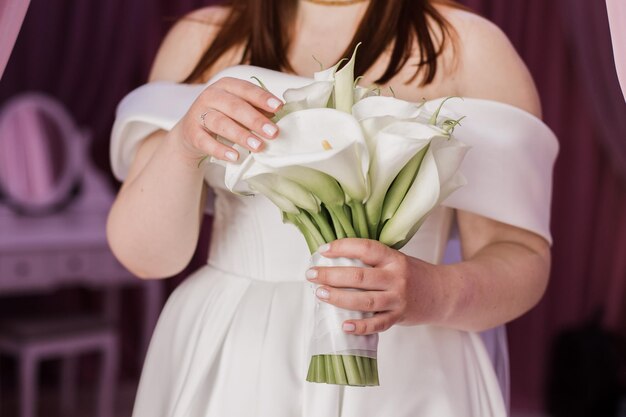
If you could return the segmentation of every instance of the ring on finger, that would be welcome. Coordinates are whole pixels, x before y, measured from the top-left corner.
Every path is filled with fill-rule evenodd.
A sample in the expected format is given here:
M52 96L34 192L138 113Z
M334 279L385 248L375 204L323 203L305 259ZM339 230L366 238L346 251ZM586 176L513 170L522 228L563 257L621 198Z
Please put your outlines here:
M200 116L201 122L204 128L207 129L208 129L205 122L206 118L209 112L208 111L203 113Z

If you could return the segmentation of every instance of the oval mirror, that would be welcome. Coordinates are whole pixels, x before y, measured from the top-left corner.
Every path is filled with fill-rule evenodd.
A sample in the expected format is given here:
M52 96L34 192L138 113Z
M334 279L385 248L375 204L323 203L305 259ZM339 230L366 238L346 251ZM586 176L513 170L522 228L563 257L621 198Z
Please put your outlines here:
M63 106L52 98L39 94L29 93L17 97L9 101L0 113L0 190L3 202L20 212L30 214L42 214L55 210L70 199L82 175L86 152L86 137L78 129Z

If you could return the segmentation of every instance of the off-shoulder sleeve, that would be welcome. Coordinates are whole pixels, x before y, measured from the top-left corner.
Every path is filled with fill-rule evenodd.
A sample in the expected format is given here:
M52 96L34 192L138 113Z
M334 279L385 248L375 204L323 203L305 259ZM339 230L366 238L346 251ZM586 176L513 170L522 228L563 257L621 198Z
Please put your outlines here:
M455 131L457 139L472 146L460 168L468 183L450 195L442 204L449 207L474 213L537 233L551 243L550 220L553 168L559 148L556 136L540 119L518 108L494 101L474 99L466 99L462 101L449 101L446 106L456 113L466 117Z
M128 170L140 141L159 129L169 130L182 118L196 98L204 90L204 85L189 85L166 82L152 82L144 85L134 90L122 99L117 108L115 121L112 130L110 148L110 160L113 173L118 180L124 180L128 174Z
M250 81L255 77L262 81L264 86L277 96L281 98L286 88L294 88L304 86L313 80L252 66L241 65L227 68L214 75L206 84L199 84L193 85L168 82L154 82L146 84L132 91L119 103L111 136L110 157L113 173L118 180L123 180L126 176L139 142L158 129L169 130L183 117L194 101L207 86L224 77L232 77Z

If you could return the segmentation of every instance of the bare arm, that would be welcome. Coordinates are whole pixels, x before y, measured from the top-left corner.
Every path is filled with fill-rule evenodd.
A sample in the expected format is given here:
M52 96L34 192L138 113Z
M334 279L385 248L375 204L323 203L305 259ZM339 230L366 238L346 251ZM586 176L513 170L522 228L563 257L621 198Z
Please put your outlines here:
M211 155L224 160L238 158L237 151L214 140L216 133L254 151L262 150L263 142L257 135L259 146L253 149L248 141L253 131L269 140L277 134L269 135L262 129L271 122L258 109L268 112L276 111L275 97L248 82L229 79L224 79L207 87L185 115L170 132L158 131L141 142L126 178L109 214L107 225L107 235L110 246L117 258L132 272L142 278L165 278L180 272L189 262L197 244L206 196L206 186L203 180L203 170L196 166L203 155ZM211 39L214 29L207 25L193 20L179 22L170 32L161 46L150 76L151 81L160 80L179 81L187 75ZM220 11L212 8L196 12L190 17L203 19ZM208 111L205 130L199 116Z
M312 280L322 285L328 292L327 302L347 309L378 312L373 318L354 321L356 335L383 331L394 325L434 324L463 330L480 331L505 323L525 313L541 299L547 285L551 260L548 242L534 233L467 212L457 211L464 261L453 265L433 265L384 246L377 242L360 239L346 239L333 242L325 255L330 257L343 256L358 258L375 268L317 268L317 277ZM483 19L462 11L451 19L462 38L457 84L459 95L494 100L511 104L539 116L541 111L537 93L527 69L505 36L494 26ZM342 288L360 288L367 291L355 293Z
M534 233L467 212L457 211L457 216L464 261L448 268L447 273L450 294L455 294L444 319L444 323L472 330L483 330L514 319L532 308L541 298L547 286L551 261L549 243ZM462 30L473 35L464 38L460 92L465 96L483 98L509 103L541 118L541 108L538 94L528 70L504 34L494 25L476 16L463 15L464 22L459 23Z

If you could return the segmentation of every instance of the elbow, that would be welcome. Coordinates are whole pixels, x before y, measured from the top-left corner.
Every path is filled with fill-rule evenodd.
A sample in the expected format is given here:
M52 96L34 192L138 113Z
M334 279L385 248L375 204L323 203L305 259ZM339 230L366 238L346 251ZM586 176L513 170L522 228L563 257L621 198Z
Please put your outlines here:
M182 272L190 262L194 251L186 251L190 254L183 256L177 256L173 251L169 251L169 255L162 255L168 250L160 250L157 248L150 248L135 239L131 239L131 235L120 230L111 218L111 214L109 214L106 229L106 236L109 248L116 259L131 273L135 276L144 280L161 279L172 277Z

